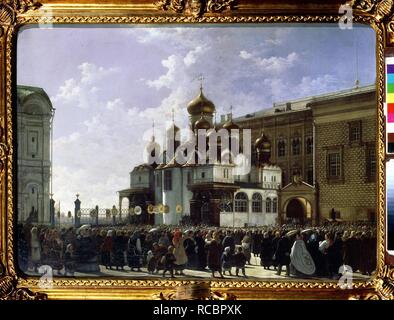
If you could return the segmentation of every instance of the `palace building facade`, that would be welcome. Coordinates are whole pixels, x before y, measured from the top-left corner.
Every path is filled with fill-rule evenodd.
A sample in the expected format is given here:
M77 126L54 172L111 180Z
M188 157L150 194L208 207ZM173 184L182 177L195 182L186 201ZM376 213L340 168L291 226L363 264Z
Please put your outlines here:
M242 138L242 129L251 129L252 143L251 169L248 174L241 175L235 174L236 166L234 162L226 163L220 161L210 164L178 164L176 158L167 156L167 149L161 151L158 163L138 165L130 174L130 188L119 191L119 207L125 197L129 200L129 207L139 206L143 211L138 221L159 224L175 225L182 221L212 225L237 227L266 225L289 222L319 224L327 220L374 220L376 213L376 153L376 93L374 85L279 103L271 108L233 119L231 113L218 124L214 123L215 104L205 97L201 88L198 96L187 105L190 127L197 136L199 128L207 130L209 136L215 130L224 129L231 133L231 129L241 129L240 141ZM175 137L179 129L174 123L167 131L167 137ZM147 149L158 151L159 147L153 138ZM181 141L173 140L171 144L182 149ZM196 149L194 156L196 160L199 156ZM222 155L227 150L218 150Z

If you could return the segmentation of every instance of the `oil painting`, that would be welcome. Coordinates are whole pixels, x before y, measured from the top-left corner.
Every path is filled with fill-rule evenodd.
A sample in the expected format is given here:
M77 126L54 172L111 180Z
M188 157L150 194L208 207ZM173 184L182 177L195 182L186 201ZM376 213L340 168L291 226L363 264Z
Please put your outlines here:
M19 269L28 276L39 276L50 269L54 277L105 277L137 279L198 279L326 281L339 280L347 270L355 280L368 280L376 272L377 242L376 68L375 33L369 26L355 24L351 29L343 30L335 24L303 25L178 25L123 25L104 26L58 25L21 28L17 41L16 111L17 153L17 252Z

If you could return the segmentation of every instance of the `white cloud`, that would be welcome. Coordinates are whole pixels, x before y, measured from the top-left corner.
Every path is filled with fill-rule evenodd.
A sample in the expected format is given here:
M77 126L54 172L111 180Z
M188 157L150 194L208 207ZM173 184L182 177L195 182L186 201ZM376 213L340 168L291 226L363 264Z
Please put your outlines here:
M184 64L188 67L196 63L197 60L199 56L206 52L208 48L205 46L198 46L193 50L189 51L186 55L184 59Z
M297 53L293 52L284 57L271 56L262 58L246 51L241 51L239 55L242 59L251 61L257 66L263 70L274 73L279 73L283 72L296 64L299 60L299 56Z

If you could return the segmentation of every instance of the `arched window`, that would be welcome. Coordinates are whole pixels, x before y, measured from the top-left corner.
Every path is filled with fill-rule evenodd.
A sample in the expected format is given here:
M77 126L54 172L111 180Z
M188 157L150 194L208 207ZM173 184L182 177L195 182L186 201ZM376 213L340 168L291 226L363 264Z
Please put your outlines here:
M261 194L257 193L254 193L252 197L252 212L257 213L261 213L262 211L262 198Z
M292 154L295 155L299 155L300 153L300 147L301 143L299 138L294 138L292 141Z
M277 147L278 149L278 157L282 157L285 156L286 152L286 146L284 141L282 140L281 139L278 143Z
M224 193L221 197L220 205L219 206L220 212L232 212L232 199L230 194L226 193Z
M313 139L312 137L308 137L306 140L306 153L308 154L312 154L313 150Z
M269 198L267 198L266 201L266 213L271 213L272 207L272 200Z
M272 202L272 213L277 213L277 198L274 198Z
M235 212L247 212L248 210L248 198L246 194L242 192L238 193L237 193L235 197Z

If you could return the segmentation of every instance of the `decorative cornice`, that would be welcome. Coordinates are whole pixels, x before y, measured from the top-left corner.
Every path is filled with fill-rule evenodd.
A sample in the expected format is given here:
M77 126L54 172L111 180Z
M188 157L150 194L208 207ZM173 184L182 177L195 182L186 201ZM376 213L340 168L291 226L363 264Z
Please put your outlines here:
M232 10L236 8L235 4L236 0L159 0L153 4L160 10L168 11L172 11L179 14L183 13L185 14L189 14L195 17L200 17L207 13L219 13L227 9Z

